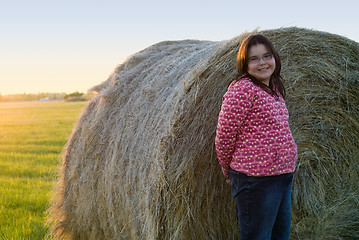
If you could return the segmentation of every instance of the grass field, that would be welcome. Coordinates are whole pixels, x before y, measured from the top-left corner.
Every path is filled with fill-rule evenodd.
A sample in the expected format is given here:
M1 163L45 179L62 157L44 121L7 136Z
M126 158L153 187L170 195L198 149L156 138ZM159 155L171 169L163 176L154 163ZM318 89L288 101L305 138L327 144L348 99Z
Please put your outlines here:
M48 207L52 189L55 184L60 161L59 156L85 103L81 102L23 102L19 103L0 103L0 239L44 239L48 229L45 226L46 211Z

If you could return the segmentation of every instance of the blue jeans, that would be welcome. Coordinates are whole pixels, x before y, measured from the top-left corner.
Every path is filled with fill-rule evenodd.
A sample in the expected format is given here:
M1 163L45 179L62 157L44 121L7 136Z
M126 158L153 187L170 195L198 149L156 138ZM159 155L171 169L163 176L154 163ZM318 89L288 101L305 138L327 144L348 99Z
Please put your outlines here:
M240 240L288 240L290 235L291 215L291 189L293 177L293 173L290 173L276 176L260 177L252 177L229 168L229 174L231 182L231 192L233 197L236 198L238 210L238 216L240 224Z

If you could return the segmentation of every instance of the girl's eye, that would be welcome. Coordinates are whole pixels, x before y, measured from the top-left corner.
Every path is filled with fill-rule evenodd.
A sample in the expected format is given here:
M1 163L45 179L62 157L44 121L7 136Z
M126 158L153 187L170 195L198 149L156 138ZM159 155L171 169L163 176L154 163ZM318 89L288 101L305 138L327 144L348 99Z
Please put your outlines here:
M266 60L268 60L272 58L272 55L268 53L264 55L263 54L263 59Z

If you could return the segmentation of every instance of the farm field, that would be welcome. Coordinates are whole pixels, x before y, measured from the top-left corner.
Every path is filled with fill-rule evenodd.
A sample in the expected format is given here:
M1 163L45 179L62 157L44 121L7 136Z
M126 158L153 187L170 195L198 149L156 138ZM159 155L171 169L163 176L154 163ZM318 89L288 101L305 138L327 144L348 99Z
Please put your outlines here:
M23 102L17 103L9 102L7 103L0 103L0 239L44 239L48 230L45 224L46 217L46 213L52 193L52 189L56 183L57 175L60 164L60 154L86 102Z

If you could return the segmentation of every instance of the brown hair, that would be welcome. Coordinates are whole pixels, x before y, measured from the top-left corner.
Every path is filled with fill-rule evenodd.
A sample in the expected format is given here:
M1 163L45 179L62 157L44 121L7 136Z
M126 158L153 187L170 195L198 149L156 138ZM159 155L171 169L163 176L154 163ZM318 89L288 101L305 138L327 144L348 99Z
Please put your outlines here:
M237 56L237 69L238 73L237 80L239 76L248 77L257 85L263 88L263 87L268 89L268 87L264 84L248 73L248 53L251 46L259 44L264 44L269 52L274 57L276 65L275 69L270 79L269 85L269 90L273 92L276 96L277 91L281 94L284 99L285 97L285 91L280 73L281 69L281 63L280 58L272 43L264 36L260 34L251 34L243 40L240 46ZM273 85L274 87L274 93L273 90Z

